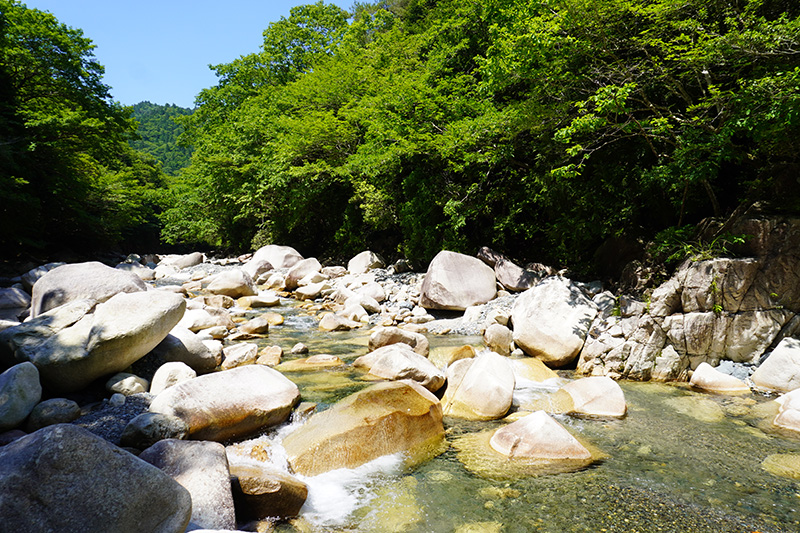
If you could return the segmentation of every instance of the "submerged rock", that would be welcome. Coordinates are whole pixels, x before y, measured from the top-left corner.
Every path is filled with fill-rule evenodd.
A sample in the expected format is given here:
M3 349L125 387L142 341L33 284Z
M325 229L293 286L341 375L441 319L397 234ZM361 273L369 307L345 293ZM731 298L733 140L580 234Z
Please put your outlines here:
M512 460L528 460L532 461L541 460L553 461L562 460L577 460L582 461L591 460L592 454L560 424L543 411L538 411L496 431L490 441L491 448Z

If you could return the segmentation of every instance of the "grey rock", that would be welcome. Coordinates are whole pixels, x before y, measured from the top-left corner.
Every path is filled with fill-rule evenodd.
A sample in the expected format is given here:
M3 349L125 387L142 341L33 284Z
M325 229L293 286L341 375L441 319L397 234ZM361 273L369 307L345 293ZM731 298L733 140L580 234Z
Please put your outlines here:
M34 365L28 362L24 362L10 368L0 375L0 432L15 428L21 424L28 416L41 399L42 391L39 379L39 372Z
M121 446L143 450L152 446L163 439L184 439L188 433L188 426L178 417L157 413L145 412L131 419L123 429L120 439Z
M51 425L72 422L81 416L81 410L79 406L75 401L63 398L53 398L44 401L36 405L29 416L26 425L26 430L30 433Z

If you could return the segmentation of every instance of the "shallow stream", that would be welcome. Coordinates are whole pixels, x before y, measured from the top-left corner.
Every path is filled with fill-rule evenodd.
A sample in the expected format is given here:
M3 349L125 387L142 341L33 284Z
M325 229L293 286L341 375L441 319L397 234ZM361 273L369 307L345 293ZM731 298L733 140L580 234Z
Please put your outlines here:
M342 470L304 479L310 486L309 499L299 519L278 526L277 531L358 531L467 532L490 531L595 532L800 531L800 481L774 475L762 468L763 459L773 454L800 454L800 438L774 431L769 425L770 398L757 395L717 396L691 391L685 385L621 382L628 405L628 415L620 420L583 419L560 415L555 417L574 434L605 453L606 459L584 470L570 473L520 477L500 475L491 471L476 473L465 468L459 439L502 426L507 422L474 422L445 418L448 451L411 471L403 470L400 457L385 457L355 470ZM336 355L348 363L367 352L368 331L320 333L314 319L288 303L272 310L284 313L285 325L271 328L269 337L257 341L262 346L279 344L287 354L284 361L303 356L287 355L296 342L306 343L311 355L325 353ZM300 388L303 401L317 403L319 410L370 384L349 366L314 372L285 372ZM482 345L480 337L429 336L432 351L448 346ZM290 425L259 438L273 445L272 462L281 467L286 467L280 452L280 439L293 429ZM575 379L569 371L561 377Z

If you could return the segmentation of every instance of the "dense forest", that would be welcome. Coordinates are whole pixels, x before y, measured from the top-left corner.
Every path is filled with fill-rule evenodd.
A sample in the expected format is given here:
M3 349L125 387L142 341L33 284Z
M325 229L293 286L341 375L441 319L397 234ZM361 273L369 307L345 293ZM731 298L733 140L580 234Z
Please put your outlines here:
M322 2L292 8L289 16L267 26L260 50L213 68L220 81L198 95L195 113L176 118L184 130L181 143L194 147L190 165L167 183L142 153L123 146L133 128L129 111L111 102L87 38L42 13L1 0L3 42L0 63L0 149L4 224L15 236L38 235L46 241L83 223L105 230L94 237L125 238L125 230L158 216L165 242L200 244L230 250L245 250L271 242L291 244L307 255L341 257L368 248L423 263L441 248L470 252L484 244L517 258L588 270L597 247L611 239L632 240L687 234L684 228L708 217L725 217L758 203L762 210L797 213L800 203L800 3L788 0L389 0L354 4L351 13ZM143 187L155 192L158 201L147 205L147 195L127 194ZM60 46L63 39L70 58L39 48ZM64 187L74 181L90 193L82 203L80 189ZM40 234L30 230L32 222L50 230ZM47 36L43 39L26 38L25 31Z
M192 149L179 143L183 129L174 118L193 114L193 110L177 106L173 104L160 105L145 101L132 106L132 116L137 122L137 138L129 142L134 149L148 154L161 163L163 171L170 176L174 176L182 169L189 165Z

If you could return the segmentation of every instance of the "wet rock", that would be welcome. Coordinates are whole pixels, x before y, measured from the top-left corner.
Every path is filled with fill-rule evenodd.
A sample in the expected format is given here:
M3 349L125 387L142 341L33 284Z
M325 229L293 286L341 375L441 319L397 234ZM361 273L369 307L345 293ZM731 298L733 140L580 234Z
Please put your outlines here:
M689 384L698 389L709 392L728 394L733 393L750 393L750 388L741 380L729 375L723 374L707 363L703 362L698 367L693 373Z
M517 383L524 380L531 381L537 383L541 383L549 380L558 379L558 374L544 364L539 358L524 357L509 359Z
M264 260L269 262L277 269L284 269L292 267L303 258L295 249L288 246L272 245L267 245L256 251L250 261Z
M3 528L8 531L79 531L83 532L142 531L173 533L185 530L191 514L191 497L185 489L160 470L81 428L66 423L45 428L0 448L0 506L3 510Z
M488 302L496 296L496 281L494 271L480 260L476 258L448 251L441 251L430 263L421 288L420 305L427 309L457 310L462 311L471 306Z
M47 426L64 423L68 423L73 421L80 417L81 413L81 409L75 401L63 398L53 398L41 402L34 407L29 416L26 425L26 432L31 433Z
M790 338L784 338L767 357L752 375L751 379L756 386L765 389L786 392L800 388L800 339Z
M774 475L791 479L800 479L800 455L796 454L771 454L764 459L762 463L762 468L766 471Z
M562 367L575 361L584 344L588 331L597 312L595 304L590 300L566 278L551 277L521 294L515 303L512 312L512 319L514 326L514 343L528 354L540 358L551 367Z
M591 452L586 448L560 424L543 411L538 411L496 431L490 441L490 445L496 451L512 460L572 460L589 461L593 458Z
M98 262L83 263L63 265L47 272L37 281L32 290L31 311L31 317L34 318L44 312L74 300L91 299L97 302L105 302L118 293L132 293L146 290L146 286L142 280L134 274L109 267Z
M776 399L775 402L779 407L777 415L773 419L773 425L780 428L796 432L800 432L800 389L796 389L787 393Z
M281 520L297 516L308 495L308 486L294 476L266 465L244 464L234 464L230 467L232 479L232 488L237 514L241 522L269 518Z
M249 296L256 296L258 291L250 275L240 269L225 270L215 275L211 283L208 285L207 290L215 294L228 296L234 299Z
M618 383L610 378L603 376L594 376L580 379L569 383L562 387L573 399L573 412L578 414L603 417L622 417L626 414L627 406L623 392Z
M36 367L30 362L24 362L11 367L0 375L0 432L15 428L25 420L39 402L42 394L42 390L39 379L39 373Z
M283 349L279 346L271 346L263 349L258 352L258 357L255 364L270 366L275 366L280 364L283 354Z
M149 411L177 416L185 421L189 427L189 438L220 441L236 437L243 437L263 428L275 425L286 420L295 404L299 401L299 391L296 385L275 370L261 365L249 365L226 371L205 375L178 384L165 390L154 399Z
M379 383L353 394L342 400L329 409L312 415L306 424L286 437L283 442L291 469L298 474L311 476L340 468L354 468L381 456L406 451L408 460L414 464L438 452L444 437L441 406L439 400L423 387L412 381Z
M410 346L416 352L424 357L428 356L430 351L428 338L422 334L394 327L381 327L373 329L370 335L368 347L371 352L379 348L396 343L403 343Z
M305 344L301 343L296 343L292 348L290 352L294 355L306 354L309 350L307 346Z
M443 369L448 367L457 361L464 359L470 359L477 356L477 351L473 346L463 345L465 346L453 347L445 347L436 349L430 352L429 358L434 365L438 368Z
M188 428L184 421L174 416L147 412L139 415L130 420L124 428L120 438L120 446L143 450L165 439L183 439L187 436Z
M501 418L507 413L512 404L515 379L513 371L507 359L493 352L485 352L473 359L465 359L454 362L447 370L448 387L442 399L443 410L445 415L476 420L489 420Z
M344 361L338 357L330 354L320 354L305 358L284 362L279 365L278 370L285 372L300 372L315 371L345 365Z
M444 385L445 377L428 359L413 350L409 345L402 343L395 343L379 348L364 356L357 358L352 365L357 368L365 368L371 375L390 380L401 380L406 379L413 380L432 392L436 392Z

